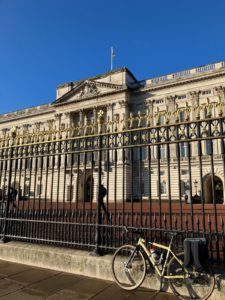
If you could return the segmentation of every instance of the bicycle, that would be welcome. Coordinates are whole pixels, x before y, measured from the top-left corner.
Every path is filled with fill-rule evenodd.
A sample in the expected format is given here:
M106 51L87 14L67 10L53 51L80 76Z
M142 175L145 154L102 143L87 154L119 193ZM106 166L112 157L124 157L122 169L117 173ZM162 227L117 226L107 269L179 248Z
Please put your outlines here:
M182 299L196 299L207 300L212 293L215 285L215 277L209 265L204 265L201 270L196 270L195 267L187 268L184 265L184 252L175 254L172 249L173 238L178 233L170 233L171 237L170 242L168 246L154 242L149 242L147 246L145 239L142 236L142 230L136 229L131 232L139 234L139 238L136 246L130 245L124 245L117 249L113 257L112 264L112 270L114 279L120 287L126 290L133 290L139 287L143 282L146 276L147 268L146 260L149 264L149 267L152 267L155 272L160 278L160 291L162 287L162 278L167 279L172 290L175 295ZM159 249L162 251L156 255L155 251L152 252L151 249Z

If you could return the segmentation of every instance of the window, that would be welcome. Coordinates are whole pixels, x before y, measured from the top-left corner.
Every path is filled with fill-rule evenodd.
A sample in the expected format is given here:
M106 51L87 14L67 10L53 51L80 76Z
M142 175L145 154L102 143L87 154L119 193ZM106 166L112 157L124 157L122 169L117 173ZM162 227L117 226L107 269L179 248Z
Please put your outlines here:
M42 184L37 184L37 191L36 192L37 196L40 196L42 192Z
M212 141L210 140L206 140L205 143L205 151L206 155L211 155L212 153L212 148L211 150L212 146L211 148L212 144L211 146Z
M148 158L148 151L147 147L141 147L142 156L142 160L147 160Z
M180 111L179 114L179 118L180 122L184 122L185 120L185 115L184 111Z
M181 175L188 175L188 170L181 170Z
M159 125L164 125L165 123L165 117L162 115L160 115L159 118Z
M181 100L182 99L186 99L186 95L185 94L183 95L179 95L178 94L177 99Z
M203 95L207 95L211 94L211 90L205 90L200 93Z
M159 104L164 103L164 100L163 99L159 99L154 101L156 102L154 103Z
M73 192L74 188L73 185L68 185L67 188L67 201L72 201L73 199Z
M27 158L26 161L26 168L29 169L31 168L31 158Z
M181 143L180 144L180 157L187 157L187 143L183 142Z
M188 193L186 192L190 190L189 183L182 180L181 181L181 195L185 195L183 194Z
M160 194L166 194L166 184L165 180L161 182L160 185Z
M167 157L166 152L166 145L160 145L160 157L161 159L165 159Z

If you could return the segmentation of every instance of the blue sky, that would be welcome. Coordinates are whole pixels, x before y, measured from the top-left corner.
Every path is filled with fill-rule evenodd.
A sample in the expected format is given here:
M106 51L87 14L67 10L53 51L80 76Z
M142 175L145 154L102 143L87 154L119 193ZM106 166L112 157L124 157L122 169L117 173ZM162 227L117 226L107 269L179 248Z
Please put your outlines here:
M225 59L225 0L219 0L157 0L115 0L111 1L105 0L0 0L0 113L3 113L54 101L56 86L65 82L78 80L110 71L110 47L114 46L116 55L114 63L115 68L126 66L140 80L198 66Z

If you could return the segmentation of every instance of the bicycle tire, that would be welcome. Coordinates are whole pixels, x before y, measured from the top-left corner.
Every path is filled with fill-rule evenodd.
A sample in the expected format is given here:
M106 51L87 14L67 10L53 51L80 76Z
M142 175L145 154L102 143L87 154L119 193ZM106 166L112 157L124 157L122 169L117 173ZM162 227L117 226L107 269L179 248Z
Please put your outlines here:
M139 287L143 282L145 278L146 274L146 263L145 259L143 255L137 248L132 245L124 245L117 249L113 257L112 262L112 270L113 276L117 284L122 288L126 290L133 290ZM133 254L135 250L134 256L129 264L127 263Z
M176 295L181 299L194 299L205 300L209 298L213 291L215 284L215 278L213 273L209 265L207 265L200 271L202 272L198 272L193 268L187 269L190 274L190 278L178 279L169 279L169 283L172 290L175 295ZM185 270L177 261L173 256L167 266L167 275L181 275L185 274ZM184 261L184 254L183 252L176 255L179 260Z

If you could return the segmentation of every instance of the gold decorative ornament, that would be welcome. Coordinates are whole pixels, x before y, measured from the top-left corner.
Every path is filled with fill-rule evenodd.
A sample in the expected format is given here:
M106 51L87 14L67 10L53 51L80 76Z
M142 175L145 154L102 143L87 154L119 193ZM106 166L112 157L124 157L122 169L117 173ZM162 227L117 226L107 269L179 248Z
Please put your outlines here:
M212 110L213 106L210 102L209 98L207 96L206 104L204 105L206 110L206 116L207 118L211 118L212 114Z
M123 117L120 122L122 123L122 130L125 130L126 128L126 117L125 113L123 113Z
M128 118L129 123L129 127L131 130L134 126L135 117L134 116L132 112L130 112L129 119Z
M148 108L145 116L146 120L146 126L149 127L151 126L151 119L152 115L151 117L150 111Z
M202 109L203 108L199 105L199 101L197 101L195 106L194 107L195 117L198 121L200 118L200 112Z
M185 120L188 121L189 121L190 117L190 114L191 110L189 106L187 101L186 101L184 110L185 116Z
M218 111L218 116L221 117L223 116L223 111L224 103L222 103L221 96L218 96L218 102L216 103L216 107Z
M169 110L168 104L167 106L166 104L166 109L163 114L165 116L165 120L166 124L168 124L170 119L169 120L171 113Z
M142 124L142 117L143 119L142 114L139 110L138 113L138 114L136 118L138 127L140 128Z

